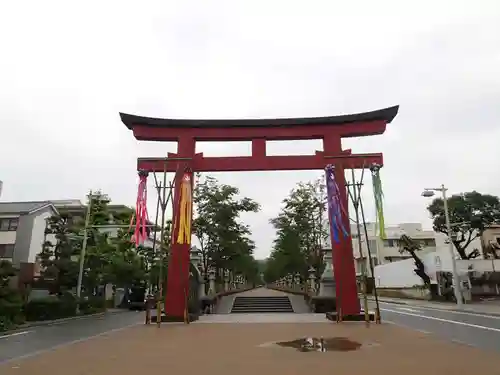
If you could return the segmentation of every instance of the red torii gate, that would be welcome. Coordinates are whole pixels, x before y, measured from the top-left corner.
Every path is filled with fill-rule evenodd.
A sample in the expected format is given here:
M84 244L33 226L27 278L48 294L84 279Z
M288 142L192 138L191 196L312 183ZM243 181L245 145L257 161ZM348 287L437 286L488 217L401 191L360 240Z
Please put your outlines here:
M166 141L177 142L178 148L177 153L169 153L167 158L172 159L165 166L165 158L138 158L137 169L152 172L177 172L174 181L174 208L173 223L179 222L179 190L181 180L186 172L190 173L192 181L193 172L299 170L323 170L327 164L335 165L335 178L340 188L340 199L346 211L343 215L344 226L349 233L350 224L347 213L348 199L345 184L345 169L358 169L367 168L373 163L383 165L382 153L352 154L350 150L342 150L341 138L367 136L383 134L387 124L391 122L397 114L399 106L389 108L357 114L325 117L273 119L232 119L218 120L164 119L144 117L120 113L122 122L132 131L137 140L146 141ZM358 298L351 238L345 238L341 236L340 243L333 243L333 260L335 272L337 295L341 297L339 303L343 315L360 314L360 306ZM167 315L181 319L184 315L186 299L185 294L189 281L190 244L179 244L174 242L172 246L165 307ZM305 140L307 139L323 139L323 151L316 151L315 155L283 156L266 156L266 140ZM204 157L202 153L195 153L196 141L252 141L252 155L233 157ZM173 235L177 235L175 229Z

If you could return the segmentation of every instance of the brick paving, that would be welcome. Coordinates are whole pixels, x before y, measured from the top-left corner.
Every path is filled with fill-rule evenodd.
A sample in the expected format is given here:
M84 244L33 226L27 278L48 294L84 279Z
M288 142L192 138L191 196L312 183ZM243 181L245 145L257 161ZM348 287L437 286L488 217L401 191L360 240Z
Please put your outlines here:
M163 326L159 329L155 326L138 326L53 350L28 359L6 363L0 366L0 375L107 375L111 374L130 375L150 373L222 375L227 374L249 375L262 374L288 375L314 373L362 374L379 375L385 374L425 375L442 375L448 373L481 373L491 375L500 374L500 359L497 354L462 345L440 341L425 334L390 325L374 325L366 329L364 324L354 323L331 324L319 323L289 324L285 323L243 324L193 324L189 325L173 324ZM290 348L275 347L272 342L292 340L309 336L318 337L345 337L363 344L362 348L353 352L302 353Z

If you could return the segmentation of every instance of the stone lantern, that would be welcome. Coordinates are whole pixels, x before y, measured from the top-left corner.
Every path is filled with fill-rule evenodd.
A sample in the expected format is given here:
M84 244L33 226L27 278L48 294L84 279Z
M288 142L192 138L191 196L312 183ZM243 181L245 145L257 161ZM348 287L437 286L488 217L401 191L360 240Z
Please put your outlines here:
M309 273L309 290L311 294L315 294L316 292L316 270L315 268L311 266L308 271Z
M199 270L200 270L201 263L201 259L200 252L196 246L193 246L190 250L190 260L193 265Z
M300 288L301 281L301 277L299 272L295 273L294 278L294 285L296 288Z
M229 282L230 274L228 269L224 270L224 291L228 291L229 289Z
M209 290L209 295L213 295L216 294L216 287L215 283L216 279L216 272L214 268L210 268L208 272Z
M336 297L335 281L334 274L333 262L332 257L332 249L324 249L323 261L325 266L323 273L321 276L320 280L319 297Z

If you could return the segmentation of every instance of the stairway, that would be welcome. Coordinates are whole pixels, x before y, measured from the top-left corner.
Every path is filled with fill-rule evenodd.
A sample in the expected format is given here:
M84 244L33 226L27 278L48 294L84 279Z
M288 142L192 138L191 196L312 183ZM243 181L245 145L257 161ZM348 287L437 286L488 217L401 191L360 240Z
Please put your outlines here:
M232 306L231 313L294 313L290 300L287 296L257 296L255 297L236 297Z

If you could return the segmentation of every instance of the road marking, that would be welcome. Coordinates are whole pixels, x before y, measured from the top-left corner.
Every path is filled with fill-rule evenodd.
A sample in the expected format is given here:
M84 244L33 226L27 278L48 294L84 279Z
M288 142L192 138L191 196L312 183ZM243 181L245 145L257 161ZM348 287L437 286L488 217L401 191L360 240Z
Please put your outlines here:
M412 316L438 321L454 324L460 325L487 330L496 332L500 332L500 329L496 328L479 325L468 323L446 319L429 316L407 312L404 312L396 310L386 309L381 309L384 311L392 312L394 313Z
M421 312L420 310L409 308L398 308L399 310L403 310L411 312Z
M415 328L404 324L391 321L385 319L384 318L383 323L395 325L401 327L412 330L412 331L416 331L421 333L426 334L432 335L433 333L429 331L418 329Z
M471 347L477 347L474 345L461 340L456 339L452 339L451 341L457 344L463 345Z
M33 332L31 331L23 331L19 332L17 332L10 334L2 335L1 334L0 339L6 339L6 338L18 336L27 334Z
M418 309L422 309L434 311L444 312L462 315L468 315L487 318L500 320L500 316L498 315L491 315L469 311L460 311L449 309L445 309L425 306L415 305ZM394 307L394 308L398 308L395 306L401 306L401 304L394 303L388 302L379 302L382 304L390 305Z

